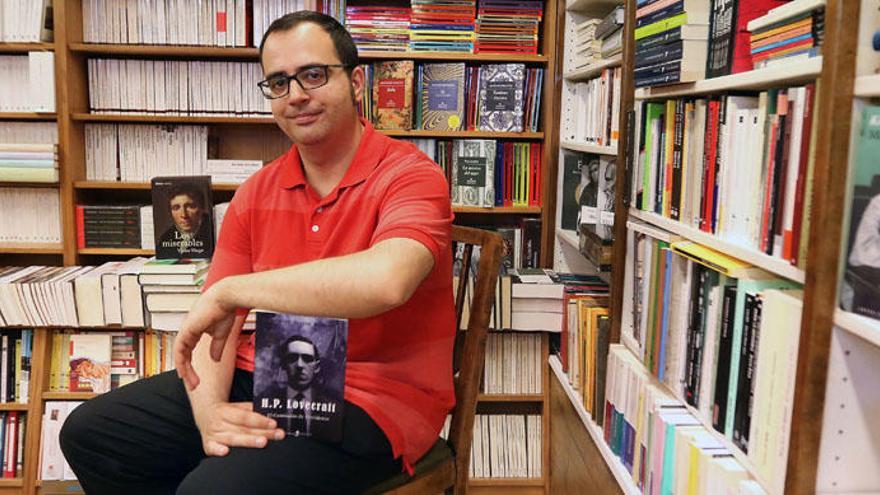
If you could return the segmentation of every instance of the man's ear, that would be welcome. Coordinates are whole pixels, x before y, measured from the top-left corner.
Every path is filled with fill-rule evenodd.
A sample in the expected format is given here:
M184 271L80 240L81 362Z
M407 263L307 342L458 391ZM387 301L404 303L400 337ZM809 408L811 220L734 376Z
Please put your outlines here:
M353 68L350 75L350 80L352 91L353 104L356 106L364 99L365 75L363 67L359 65Z

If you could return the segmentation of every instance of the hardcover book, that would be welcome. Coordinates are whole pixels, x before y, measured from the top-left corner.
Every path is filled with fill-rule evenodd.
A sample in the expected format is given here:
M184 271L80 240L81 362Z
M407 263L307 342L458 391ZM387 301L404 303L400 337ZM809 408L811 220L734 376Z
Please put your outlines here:
M495 202L494 183L494 170L496 158L496 142L492 140L455 140L453 146L452 187L452 205L493 207Z
M413 115L412 106L414 61L408 60L379 62L375 63L375 80L372 97L375 104L375 128L382 130L412 130Z
M852 196L850 224L848 239L847 264L841 287L841 305L843 309L880 320L880 164L876 159L880 150L880 106L867 105L861 112L860 134L857 141Z
M152 179L152 197L156 254L156 259L203 258L211 258L214 250L214 241L213 204L211 192L211 176L181 176L179 177L156 177Z
M462 130L465 114L465 63L443 63L441 64L425 64L423 71L423 88L421 96L422 120L422 128L426 130Z
M490 64L482 66L480 70L479 93L479 120L478 127L479 131L502 132L523 132L523 110L524 106L523 97L524 93L523 89L525 78L525 65L520 63L512 64Z
M110 390L111 382L111 334L82 333L69 335L69 391L74 392L86 392L103 393Z
M344 410L344 386L348 332L348 320L320 317L314 317L259 311L256 316L253 410L274 419L289 435L302 436L333 442L341 441Z

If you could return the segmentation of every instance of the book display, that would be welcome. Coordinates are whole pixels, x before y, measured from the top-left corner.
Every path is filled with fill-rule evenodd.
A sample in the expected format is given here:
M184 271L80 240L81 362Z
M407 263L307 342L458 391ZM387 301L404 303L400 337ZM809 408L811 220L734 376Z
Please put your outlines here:
M619 109L621 135L611 268L610 328L603 329L599 302L578 300L568 308L568 335L551 361L552 428L582 433L551 436L552 452L579 452L576 460L551 457L551 487L596 486L610 493L844 493L880 491L874 441L880 431L880 403L869 378L880 370L880 342L876 302L877 224L874 214L878 171L872 153L876 138L879 55L871 43L880 19L868 1L822 0L705 2L634 0L625 2L622 92ZM596 269L570 253L577 239L566 230L583 222L576 199L581 182L578 172L598 150L584 146L582 156L562 144L558 190L556 267L577 264L576 272ZM599 44L584 47L614 3L587 0L568 2L568 14L584 27L565 37L565 49L591 57ZM567 126L565 107L569 93L562 89L561 129ZM599 462L603 467L593 471L573 468ZM574 16L587 13L595 20L584 22Z
M352 30L371 83L363 111L379 131L396 138L412 140L446 169L450 184L460 171L455 222L509 232L519 266L549 266L552 260L554 185L557 131L555 125L554 51L559 10L555 2L419 1L399 3L273 0L192 3L86 0L48 0L20 12L4 10L0 27L0 57L10 58L9 77L0 77L0 106L12 102L21 107L0 108L0 205L13 221L0 223L0 267L36 267L24 274L21 268L0 272L4 285L0 314L12 316L6 324L33 331L29 397L0 406L12 423L26 423L19 451L22 466L0 481L0 493L55 493L77 488L51 439L40 433L59 426L77 401L88 400L95 392L71 388L69 375L70 339L72 335L111 335L109 347L101 343L91 362L109 363L109 388L169 369L173 333L196 298L202 281L196 273L142 273L170 230L167 209L154 208L151 179L168 176L209 176L214 215L206 204L199 224L219 227L228 202L246 177L290 148L288 139L277 127L255 83L262 77L256 47L272 20L289 11L312 9L331 14ZM514 489L524 493L548 493L549 444L539 433L549 431L548 374L544 365L550 344L546 332L512 335L499 331L494 339L498 360L518 359L529 365L487 376L477 412L486 416L486 449L530 443L529 456L493 468L489 460L469 484L475 493ZM53 32L44 30L43 7L51 5ZM510 435L504 443L488 443L492 430ZM510 415L510 423L493 423L503 415ZM471 157L472 143L478 143L481 152ZM460 162L482 156L481 164ZM214 243L215 231L201 241Z

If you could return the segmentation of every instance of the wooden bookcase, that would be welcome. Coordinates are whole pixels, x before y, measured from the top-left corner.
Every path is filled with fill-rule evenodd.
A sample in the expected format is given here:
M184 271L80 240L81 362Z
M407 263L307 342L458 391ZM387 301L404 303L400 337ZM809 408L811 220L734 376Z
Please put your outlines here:
M624 266L627 255L627 220L631 217L755 265L784 278L803 284L804 296L785 493L794 494L843 491L837 483L858 472L848 471L839 454L826 451L832 443L827 438L844 433L840 410L853 408L872 434L874 451L880 422L876 415L880 405L876 391L864 391L869 398L862 402L859 390L844 395L860 398L852 403L826 403L826 392L837 399L841 385L830 382L829 371L843 373L842 364L830 363L833 330L860 337L860 349L871 348L872 361L858 361L871 369L857 371L866 377L880 370L880 326L874 321L838 310L838 286L842 253L841 238L847 207L847 175L842 164L852 164L848 151L858 129L853 129L853 94L864 101L880 96L880 79L874 74L880 66L880 56L871 52L871 36L880 24L875 3L858 0L827 0L825 7L825 34L821 57L783 67L748 72L696 82L635 91L633 87L635 0L625 0L626 12L624 51L621 64L624 68L623 91L620 113L621 144L618 156L619 172L627 166L626 175L619 173L616 204L614 257L612 277L612 342L620 342L623 305ZM631 182L630 158L626 135L632 123L628 122L636 100L652 100L684 95L707 95L739 90L758 90L819 80L822 84L815 101L819 114L813 185L811 223L806 263L803 270L652 213L629 209L624 184ZM582 464L604 462L609 469L578 474L585 483L592 477L616 485L612 491L630 494L640 493L616 457L610 453L601 437L590 430L595 426L584 416L584 426L597 449L584 449ZM552 378L554 411L561 410L556 403L566 393L564 379ZM564 439L554 434L551 452L556 456ZM572 460L553 458L550 465L561 470ZM859 463L876 471L877 455ZM578 419L570 410L565 413L565 428ZM572 487L570 479L555 476L551 482ZM577 0L576 4L604 3L600 0ZM861 18L861 29L853 29ZM550 364L556 372L558 361ZM850 452L851 459L860 455ZM858 78L853 77L858 65Z
M59 189L63 241L59 244L0 244L0 265L92 265L139 255L149 256L153 251L136 249L76 249L75 205L79 203L121 201L149 203L149 184L85 180L85 125L92 123L151 124L204 124L220 144L218 155L224 158L273 159L289 148L289 142L270 118L198 117L147 115L94 115L89 113L87 62L89 58L117 58L257 61L257 49L195 46L123 45L83 43L82 0L54 0L54 43L0 43L0 54L21 54L37 50L54 51L55 57L56 113L0 113L0 121L34 121L55 122L58 129L60 180L57 184L0 183L0 188L19 187L42 187ZM547 0L544 5L539 55L432 53L360 53L361 61L408 59L425 62L458 61L477 63L520 62L545 68L539 132L509 133L477 132L387 131L390 136L416 138L461 138L510 139L543 142L542 178L556 177L557 131L556 85L552 76L557 73L557 26L563 12L556 1ZM40 429L45 400L87 400L90 394L47 393L51 333L62 328L38 328L35 333L29 401L22 405L0 405L0 409L15 408L28 412L23 478L0 480L0 493L42 494L48 486L55 492L76 489L75 482L39 482ZM475 479L469 484L474 493L509 493L536 494L549 492L549 373L545 369L541 375L542 393L521 395L481 395L477 412L541 414L543 434L542 451L543 477L531 479ZM543 180L541 195L543 206L490 208L455 207L456 222L471 225L505 225L524 217L540 218L542 222L541 266L551 266L554 241L555 180ZM235 193L236 186L214 185L215 202L228 201ZM542 363L549 353L548 335L542 335ZM110 331L118 328L93 329L89 331Z

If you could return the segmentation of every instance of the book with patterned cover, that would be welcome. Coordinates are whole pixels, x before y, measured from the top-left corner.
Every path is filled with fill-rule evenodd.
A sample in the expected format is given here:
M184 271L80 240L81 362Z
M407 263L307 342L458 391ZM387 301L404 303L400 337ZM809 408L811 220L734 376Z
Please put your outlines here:
M413 94L413 84L414 62L410 60L381 61L375 64L375 82L372 87L375 118L375 128L382 130L412 130L413 110L412 100Z
M436 63L438 64L424 64L423 83L423 90L420 96L423 110L422 121L422 128L426 130L462 130L465 114L465 63Z
M481 67L479 85L479 120L478 127L479 131L502 132L523 132L523 122L525 66L522 62L512 64L488 64Z
M494 186L494 172L496 153L496 140L455 140L453 147L452 182L452 205L469 206L493 207L495 199Z

